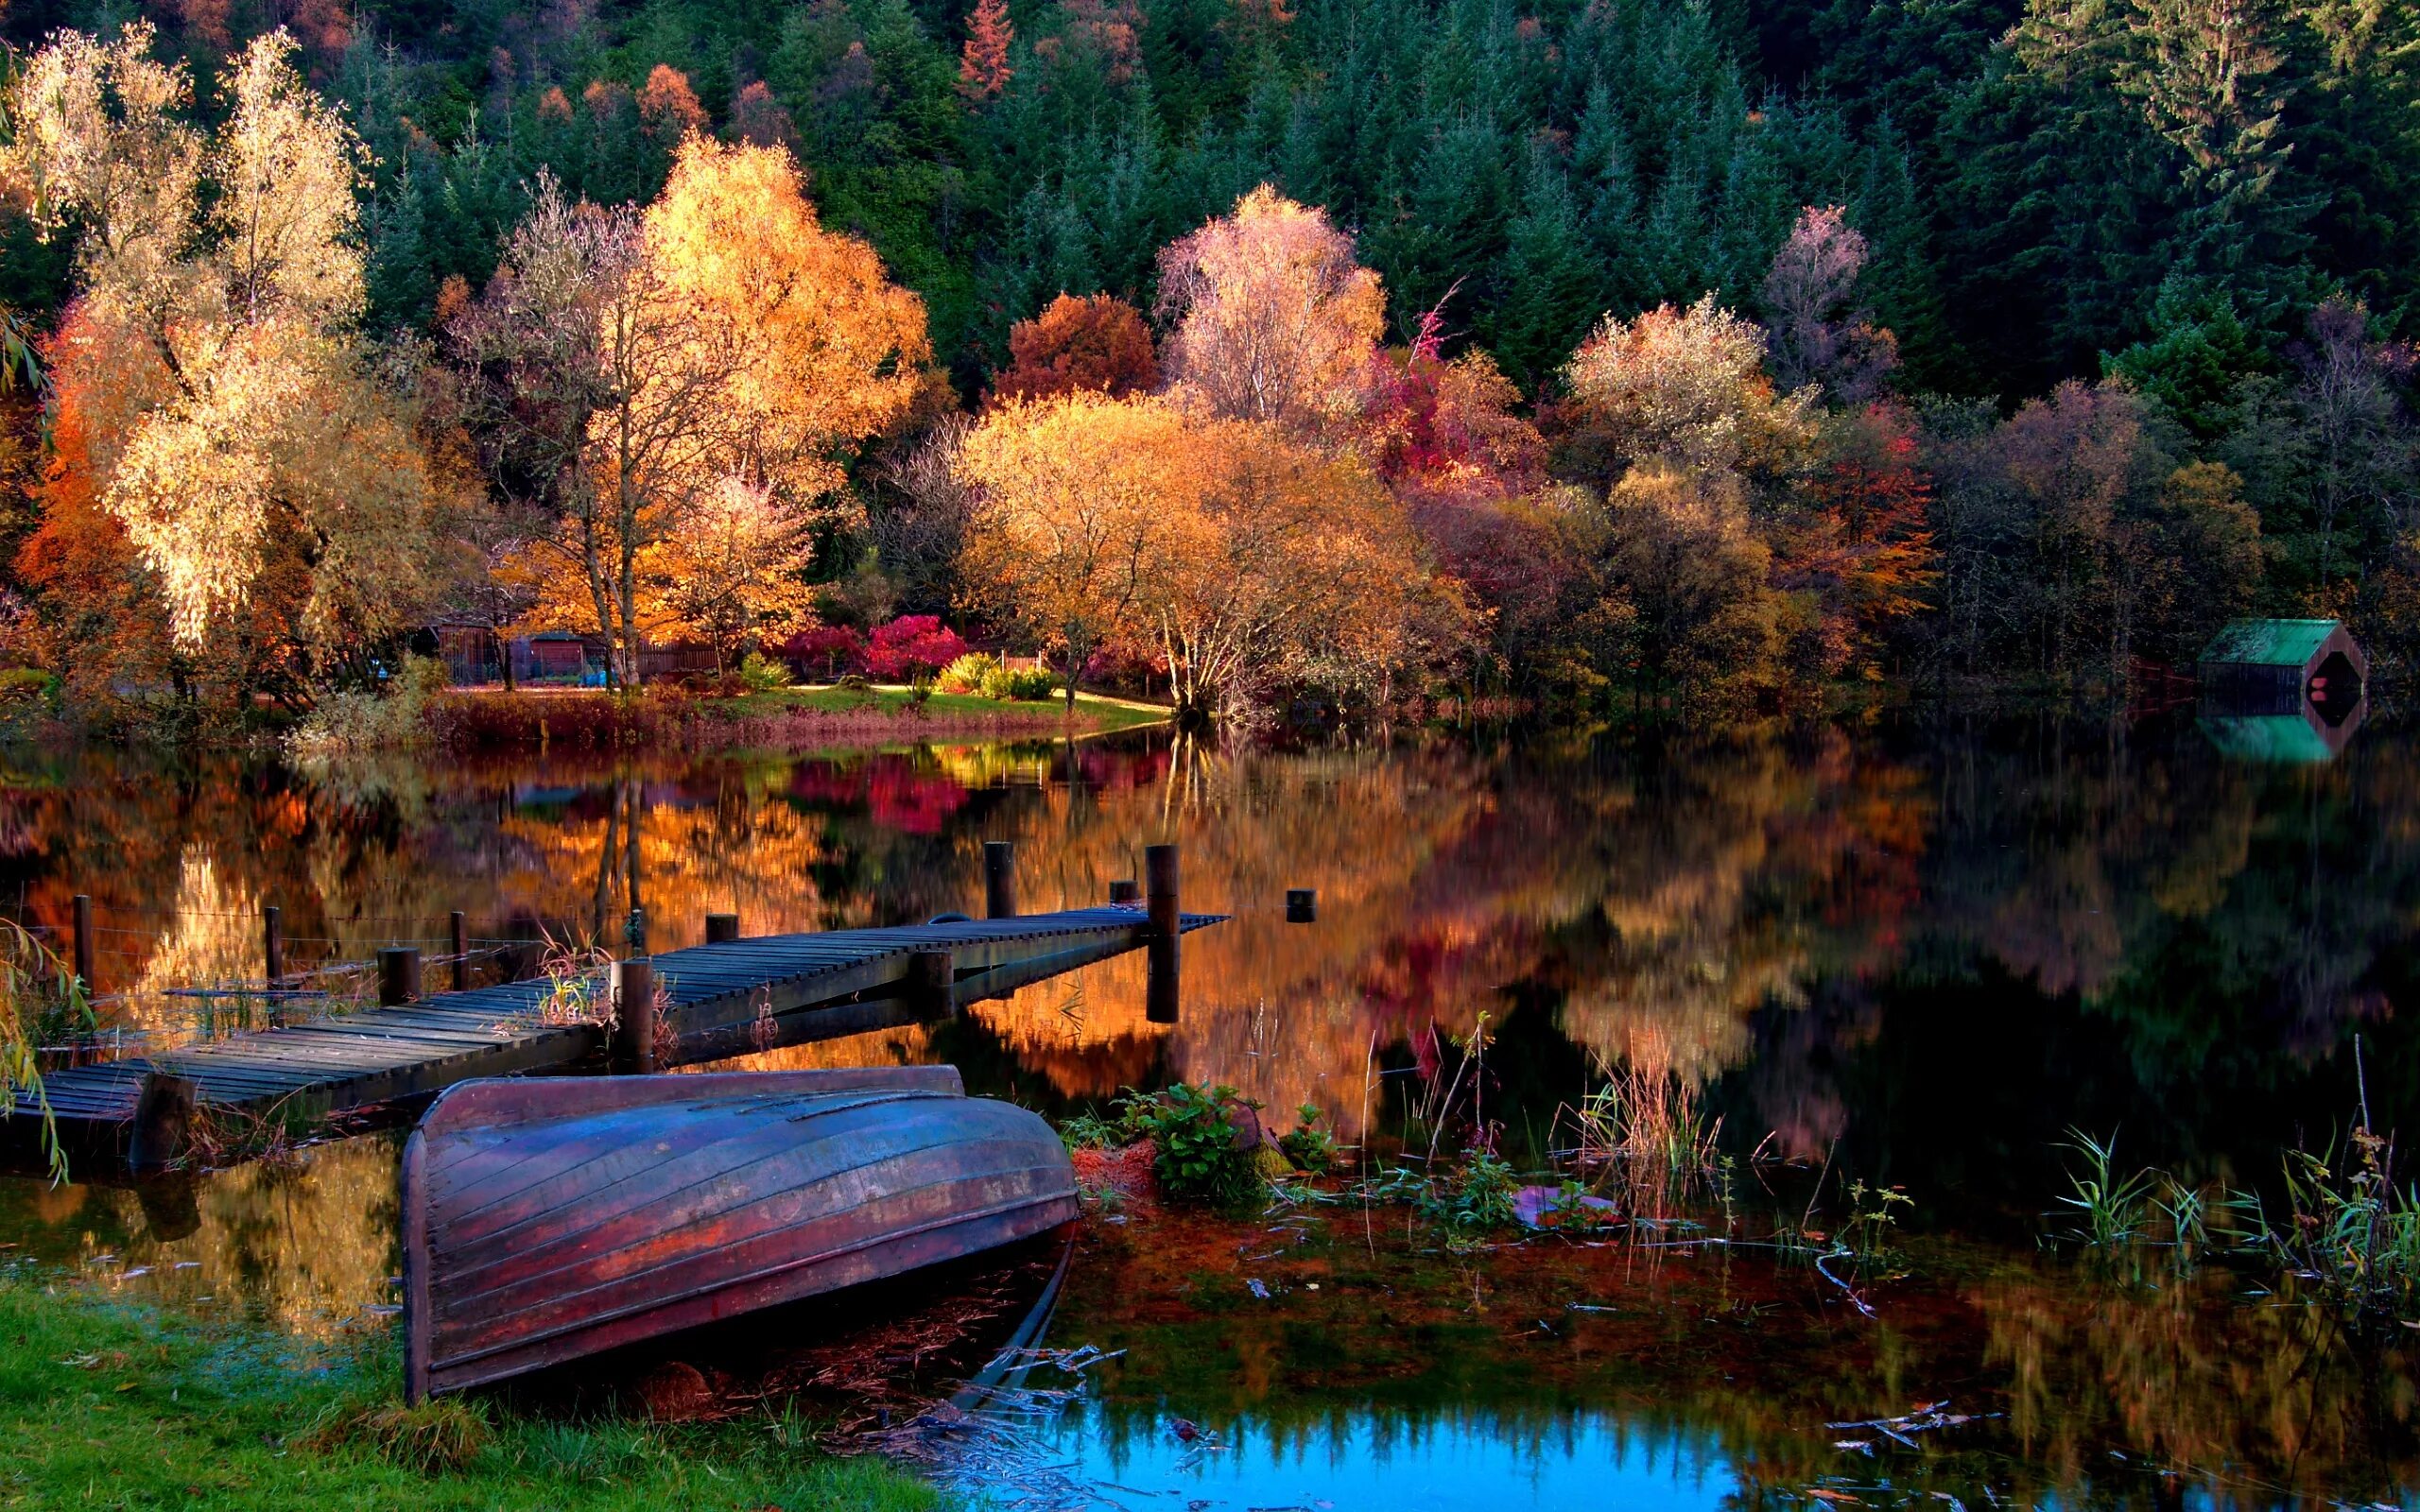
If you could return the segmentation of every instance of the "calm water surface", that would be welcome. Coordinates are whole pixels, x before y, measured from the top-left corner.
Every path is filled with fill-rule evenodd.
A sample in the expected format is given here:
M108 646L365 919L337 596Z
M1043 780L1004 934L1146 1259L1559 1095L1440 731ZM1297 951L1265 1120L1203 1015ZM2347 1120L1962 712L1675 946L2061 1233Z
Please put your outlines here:
M280 904L295 957L356 962L383 943L439 940L454 908L480 940L618 931L635 903L657 949L698 941L705 912L737 909L749 933L908 921L978 902L980 842L1016 840L1026 908L1096 902L1159 839L1183 844L1187 904L1236 917L1187 941L1182 1022L1148 1023L1139 958L1093 967L943 1025L778 1052L758 1065L949 1059L975 1086L1058 1113L1174 1078L1230 1082L1276 1110L1313 1103L1348 1137L1390 1134L1443 1044L1486 1036L1485 1112L1512 1152L1538 1151L1600 1064L1667 1068L1703 1089L1741 1164L1737 1201L1775 1211L1800 1201L1817 1167L1906 1188L1909 1270L1864 1320L1810 1274L1753 1254L1662 1258L1554 1243L1505 1257L1440 1255L1337 1212L1272 1236L1255 1226L1094 1224L1052 1324L1053 1343L1118 1349L1059 1416L1026 1425L1037 1457L1110 1504L1167 1508L1834 1504L2420 1505L2420 1372L2406 1347L2349 1344L2332 1321L2222 1272L2159 1293L2098 1286L2038 1247L2070 1125L2118 1136L2124 1160L2245 1187L2267 1180L2286 1142L2325 1143L2355 1108L2357 1036L2375 1122L2419 1132L2420 765L2399 733L2373 726L2330 763L2262 764L2188 720L2128 728L2047 719L1894 724L1645 750L1585 743L1234 754L1148 734L1079 747L975 747L833 757L323 769L17 753L0 784L0 900L52 926L94 894L116 1022L158 1040L199 1033L212 1000L165 992L259 974L259 908ZM220 1172L183 1193L0 1181L0 1239L23 1263L69 1266L130 1294L259 1320L313 1348L383 1323L392 1301L394 1139L320 1146L296 1166ZM1979 1420L1903 1447L1873 1433L1825 1428L1945 1399ZM1318 925L1284 922L1286 887L1319 888Z

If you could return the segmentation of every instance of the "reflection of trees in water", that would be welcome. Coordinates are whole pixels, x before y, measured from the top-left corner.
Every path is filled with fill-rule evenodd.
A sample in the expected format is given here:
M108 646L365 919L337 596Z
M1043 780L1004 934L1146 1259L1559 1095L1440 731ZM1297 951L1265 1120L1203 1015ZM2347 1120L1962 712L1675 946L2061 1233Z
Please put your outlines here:
M434 940L456 907L480 936L564 928L614 941L632 901L645 904L656 949L695 942L706 912L737 908L750 933L897 922L977 907L981 841L1015 839L1024 907L1096 902L1161 837L1184 844L1187 903L1237 917L1186 941L1183 1022L1148 1024L1138 954L977 1008L986 1033L1052 1096L1091 1099L1164 1074L1229 1081L1281 1111L1307 1099L1356 1128L1372 1063L1435 1027L1455 1035L1525 1005L1582 1050L1710 1078L1749 1065L1735 1132L1782 1131L1790 1153L1819 1155L1876 1105L1855 1064L1926 1014L1951 1012L1984 966L2012 979L1994 1010L2010 1025L2068 993L2112 1024L2145 1074L2254 1087L2339 1045L2343 1027L2381 1010L2415 895L2420 773L2392 742L2362 741L2328 769L2275 772L2227 765L2185 734L2125 741L2048 718L2029 724L1954 723L1892 739L1829 728L1783 738L1622 753L1599 747L1501 757L1449 745L1386 752L1227 752L1153 736L1080 746L966 746L824 758L525 762L491 766L327 768L302 775L231 763L177 768L105 752L20 771L0 796L0 854L36 918L63 925L73 891L96 894L106 935L105 987L255 972L260 903L281 903L295 958L360 958L400 936ZM1321 922L1288 927L1277 906L1287 886L1319 888ZM822 1059L905 1054L905 1041L814 1051ZM1911 1075L1956 1073L1894 1052L1882 1060Z
M0 1177L0 1229L38 1262L69 1264L98 1285L121 1289L130 1299L198 1303L201 1297L299 1336L322 1340L364 1324L363 1308L396 1300L387 1282L398 1268L396 1177L401 1139L371 1137L306 1148L290 1162L249 1165L201 1176L185 1192L83 1185L54 1189L30 1178ZM113 1263L91 1263L107 1254Z

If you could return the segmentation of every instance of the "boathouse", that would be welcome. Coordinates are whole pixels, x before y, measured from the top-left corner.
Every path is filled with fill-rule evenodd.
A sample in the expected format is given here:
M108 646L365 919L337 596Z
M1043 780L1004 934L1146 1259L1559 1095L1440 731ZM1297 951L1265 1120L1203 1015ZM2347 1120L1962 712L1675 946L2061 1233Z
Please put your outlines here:
M2307 711L2349 713L2360 701L2367 676L2366 658L2341 621L2330 619L2249 619L2231 622L2205 646L2197 667L2204 698L2224 703L2232 712L2249 714L2298 714Z

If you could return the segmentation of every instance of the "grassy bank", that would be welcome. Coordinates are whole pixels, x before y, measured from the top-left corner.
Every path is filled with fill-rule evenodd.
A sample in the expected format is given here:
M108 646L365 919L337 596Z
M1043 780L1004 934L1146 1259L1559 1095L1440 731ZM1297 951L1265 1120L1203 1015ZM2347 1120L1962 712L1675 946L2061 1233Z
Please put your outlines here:
M1027 739L1094 734L1164 721L1168 711L1154 704L1080 694L1072 710L1060 700L1000 700L974 695L928 694L921 697L905 686L840 687L804 686L731 695L695 696L665 686L629 696L581 690L461 691L438 694L406 721L431 745L455 751L648 748L798 750L949 740ZM375 738L336 742L340 746L378 748L408 741Z
M871 1459L835 1459L813 1449L804 1424L771 1418L715 1425L657 1425L619 1419L584 1423L512 1418L453 1399L409 1412L401 1407L392 1341L378 1337L310 1369L280 1360L283 1339L202 1326L176 1316L13 1280L0 1282L0 1508L106 1507L325 1512L325 1508L598 1509L652 1512L683 1508L925 1512L938 1499L923 1483Z

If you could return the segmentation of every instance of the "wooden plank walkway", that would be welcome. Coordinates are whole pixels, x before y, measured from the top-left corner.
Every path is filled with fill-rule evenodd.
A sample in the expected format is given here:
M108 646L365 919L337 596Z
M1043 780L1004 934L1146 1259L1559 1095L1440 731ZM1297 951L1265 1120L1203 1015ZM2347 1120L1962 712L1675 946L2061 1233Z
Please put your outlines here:
M538 980L425 996L416 1002L205 1042L148 1057L55 1071L44 1076L44 1091L63 1140L87 1149L121 1145L146 1074L156 1071L190 1079L205 1110L306 1123L349 1108L429 1094L472 1077L574 1070L600 1059L605 1033L594 1023L544 1023L539 1019L551 984ZM1007 919L751 937L652 955L676 1043L669 1063L688 1063L916 1022L925 1014L907 985L912 955L947 950L953 957L956 1000L961 1005L1006 994L1022 986L1147 945L1150 933L1141 908L1113 905ZM11 1134L26 1133L40 1109L23 1094L12 1108ZM1183 915L1184 933L1221 921L1223 916Z

